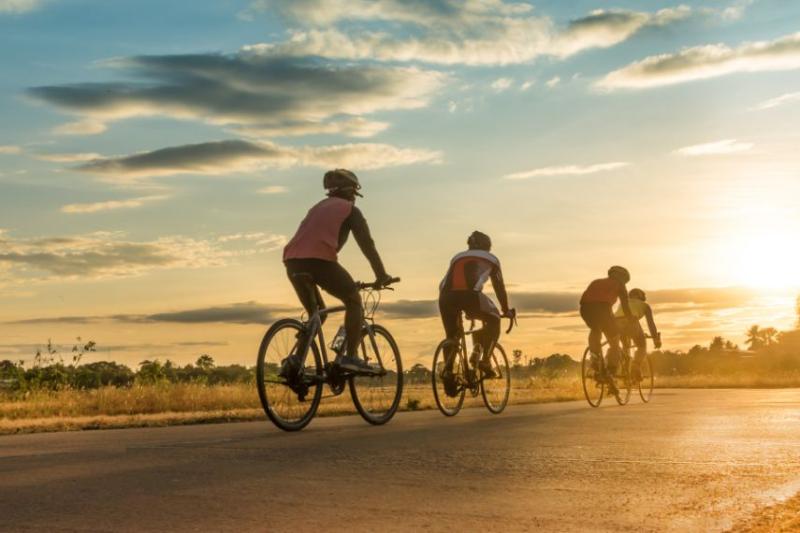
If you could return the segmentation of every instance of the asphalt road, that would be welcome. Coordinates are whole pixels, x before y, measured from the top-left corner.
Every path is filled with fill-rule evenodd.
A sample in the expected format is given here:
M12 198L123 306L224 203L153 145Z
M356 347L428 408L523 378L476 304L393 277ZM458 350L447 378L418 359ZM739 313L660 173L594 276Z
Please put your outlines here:
M357 417L317 419L301 433L285 434L267 422L0 437L0 531L276 531L337 530L381 531L442 530L653 531L724 530L764 505L800 491L800 390L659 391L650 405L633 400L628 407L607 406L594 410L581 402L511 407L497 417L481 409L468 409L450 420L433 411L400 414L386 427L370 427Z

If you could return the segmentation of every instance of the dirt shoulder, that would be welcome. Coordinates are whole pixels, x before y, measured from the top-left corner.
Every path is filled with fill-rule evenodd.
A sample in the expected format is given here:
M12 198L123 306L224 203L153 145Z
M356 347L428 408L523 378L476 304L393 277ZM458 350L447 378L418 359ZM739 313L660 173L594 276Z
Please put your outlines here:
M784 502L767 507L759 511L749 518L734 527L729 531L739 533L772 533L795 532L800 531L800 493Z

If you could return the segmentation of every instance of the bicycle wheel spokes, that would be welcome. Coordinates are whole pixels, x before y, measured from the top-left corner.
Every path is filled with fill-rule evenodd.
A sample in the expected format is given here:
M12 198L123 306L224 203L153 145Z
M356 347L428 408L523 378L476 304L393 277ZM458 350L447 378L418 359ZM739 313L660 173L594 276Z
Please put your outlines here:
M586 399L592 407L598 407L602 401L605 388L605 384L602 378L604 363L602 357L594 354L587 348L584 353L581 366L581 375L583 388Z
M384 327L373 325L374 343L368 334L363 337L359 350L359 356L366 360L370 365L377 369L381 369L381 374L373 376L354 376L350 378L350 386L352 399L358 411L364 419L370 423L378 425L385 423L392 418L398 408L402 393L403 383L403 372L401 359L398 347L388 331Z
M619 405L623 406L627 404L630 398L632 386L630 371L631 364L630 359L626 357L621 357L620 368L617 373L615 380L618 390L618 395L616 396L616 400Z
M510 372L506 353L500 344L496 344L492 356L492 367L497 377L487 379L487 378L482 379L481 384L481 392L483 396L484 402L489 411L495 414L502 412L507 404L510 392Z
M638 388L641 399L645 403L649 402L652 396L654 385L654 378L651 361L648 354L643 360L640 365L641 378L638 383Z
M297 352L302 349L298 344L298 336L304 329L299 321L288 319L278 322L269 329L260 346L257 367L257 385L262 405L268 417L279 427L287 431L293 431L301 429L307 425L313 417L319 404L322 391L322 370L317 346L313 342L307 355L301 372L298 367L300 358ZM290 372L281 372L287 357L290 362Z
M464 382L465 370L463 365L464 359L458 351L454 354L454 360L452 366L452 371L458 386L457 393L453 396L448 395L443 382L442 377L445 370L444 349L446 341L442 341L437 348L433 360L432 383L434 395L437 406L442 413L447 416L453 416L459 412L463 404L465 396L465 384Z

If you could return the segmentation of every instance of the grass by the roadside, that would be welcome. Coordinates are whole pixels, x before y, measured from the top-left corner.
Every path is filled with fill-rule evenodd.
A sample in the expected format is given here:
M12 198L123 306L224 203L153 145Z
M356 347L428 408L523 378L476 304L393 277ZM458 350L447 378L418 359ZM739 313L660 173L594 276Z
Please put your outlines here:
M94 390L33 391L23 395L6 393L0 394L0 434L25 432L151 426L250 420L265 418L254 385L247 384L208 386L197 384L163 384L125 388L108 387ZM800 387L800 373L770 376L736 375L726 376L662 376L657 378L657 386L663 388L763 388ZM519 404L577 400L584 398L578 375L551 379L539 377L513 380L510 404ZM422 410L436 408L430 384L406 384L400 410ZM332 398L326 387L319 411L320 417L355 413L349 392ZM468 395L465 407L482 404L482 397L472 398Z

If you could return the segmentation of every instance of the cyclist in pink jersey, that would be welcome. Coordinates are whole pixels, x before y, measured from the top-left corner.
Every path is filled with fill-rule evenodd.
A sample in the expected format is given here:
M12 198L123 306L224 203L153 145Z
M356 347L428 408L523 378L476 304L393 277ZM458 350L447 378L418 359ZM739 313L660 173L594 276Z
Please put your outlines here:
M310 315L318 307L325 307L319 287L342 301L345 306L346 352L336 357L334 364L348 370L369 370L367 363L357 356L363 318L361 301L356 283L350 275L338 262L338 253L352 232L358 245L372 267L378 284L386 284L393 277L387 274L370 233L366 220L360 210L354 205L356 196L362 196L358 191L361 187L357 177L353 172L343 169L334 169L324 175L323 184L328 196L310 209L293 237L284 249L283 258L287 273L303 306ZM316 301L310 301L305 289L294 275L309 274L316 285ZM289 357L289 364L295 364Z
M619 300L624 315L629 322L634 320L629 306L626 285L630 280L630 273L622 266L612 266L608 271L608 277L592 281L583 294L580 301L580 314L590 331L588 339L589 347L594 354L602 356L602 336L605 335L609 345L606 370L608 374L607 378L611 394L617 394L616 388L610 376L614 374L619 359L620 349L620 334L613 310L613 305Z

